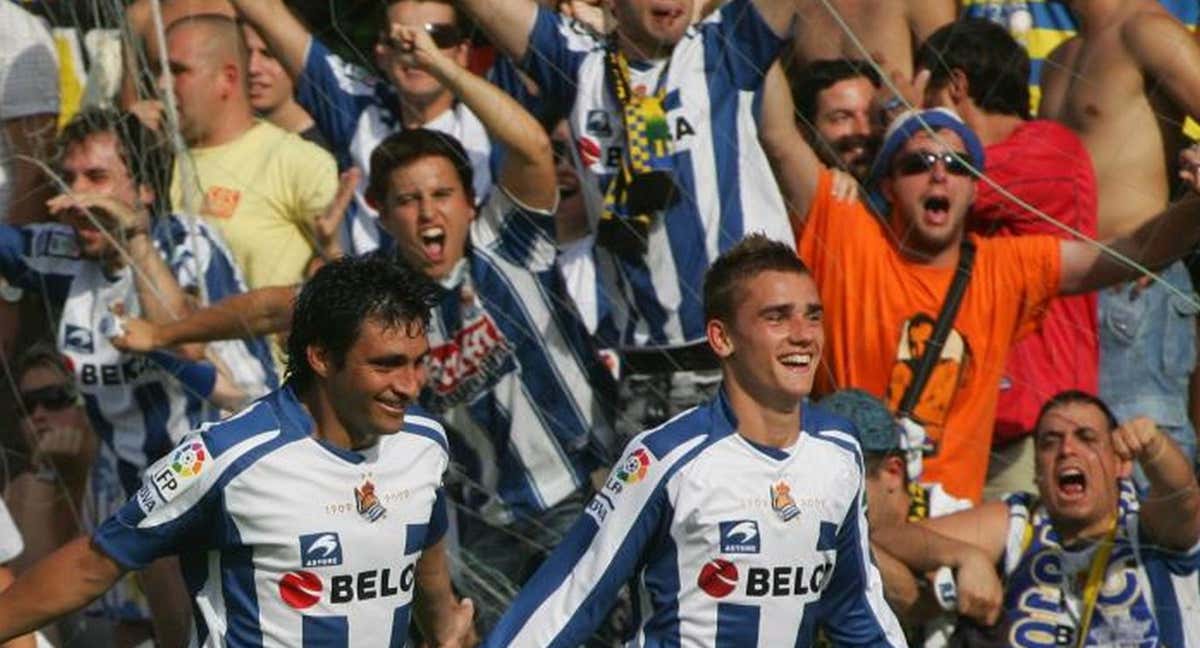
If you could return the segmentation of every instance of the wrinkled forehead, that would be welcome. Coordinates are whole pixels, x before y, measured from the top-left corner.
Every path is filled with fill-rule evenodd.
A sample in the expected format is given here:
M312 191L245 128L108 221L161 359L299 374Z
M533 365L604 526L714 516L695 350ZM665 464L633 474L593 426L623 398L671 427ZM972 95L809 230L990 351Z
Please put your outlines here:
M442 2L418 0L403 0L389 4L387 10L387 17L390 23L403 25L416 26L432 23L445 23L458 24L458 15L455 6L447 2Z
M944 128L936 128L933 134L924 129L919 130L910 137L901 148L899 152L906 153L921 151L927 151L940 152L949 151L964 152L967 148L961 137L952 130Z

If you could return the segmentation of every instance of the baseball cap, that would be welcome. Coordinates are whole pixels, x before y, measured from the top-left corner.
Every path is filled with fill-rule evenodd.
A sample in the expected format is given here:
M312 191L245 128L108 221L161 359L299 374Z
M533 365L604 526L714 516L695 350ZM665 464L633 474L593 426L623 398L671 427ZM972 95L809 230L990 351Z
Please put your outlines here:
M854 424L859 433L859 442L864 453L883 454L902 450L901 441L902 432L892 415L882 401L863 390L851 388L838 391L824 398L819 404L821 408L848 419Z
M985 150L980 139L962 120L953 110L943 107L921 110L909 110L902 113L893 120L884 134L883 142L869 172L866 184L869 200L879 213L887 213L879 208L887 204L879 189L879 183L887 176L896 153L918 132L923 131L926 126L934 130L945 129L956 133L963 142L975 168L982 171L985 163Z

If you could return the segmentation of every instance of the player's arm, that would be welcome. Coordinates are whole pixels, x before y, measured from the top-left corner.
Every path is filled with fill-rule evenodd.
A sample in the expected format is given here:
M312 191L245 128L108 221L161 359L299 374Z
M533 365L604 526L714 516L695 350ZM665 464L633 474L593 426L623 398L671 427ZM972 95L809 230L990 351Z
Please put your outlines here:
M801 228L817 190L822 164L796 125L796 109L788 82L778 60L768 71L764 83L761 120L759 126L759 138L770 161L789 208L794 228Z
M1150 418L1142 417L1123 423L1112 434L1114 448L1121 460L1140 464L1150 485L1149 493L1141 498L1140 521L1153 544L1168 550L1185 551L1192 549L1200 540L1200 491L1190 464L1178 447Z
M298 79L304 70L311 35L301 22L281 0L230 0L241 17L258 32L292 79Z
M505 149L505 157L499 173L499 183L518 202L534 210L553 211L557 201L556 172L548 135L536 119L503 90L459 65L440 50L425 31L406 26L395 26L392 34L408 51L403 60L409 65L426 71L436 78L478 117L494 141L501 143Z
M1065 121L1069 86L1072 73L1069 63L1082 44L1080 37L1076 36L1055 47L1045 59L1041 69L1040 85L1041 95L1038 111L1039 118Z
M123 570L114 560L94 546L88 537L78 537L33 566L23 574L7 589L0 593L0 640L6 640L33 631L62 616L82 607L108 590L123 574Z
M247 338L286 331L291 325L292 306L297 290L296 285L262 288L229 297L208 308L200 309L183 319L156 325L141 319L129 319L124 322L125 334L112 339L113 345L124 351L146 352L183 343Z
M33 634L26 634L4 643L0 648L36 648L36 641ZM2 591L10 586L14 579L11 569L6 565L0 565L0 591Z
M524 60L530 44L530 34L538 8L537 4L532 0L458 0L458 6L467 12L471 17L483 30L490 41L505 55L516 61ZM255 0L242 0L250 3Z
M1165 89L1168 95L1186 116L1200 117L1200 48L1194 35L1178 20L1165 12L1160 13L1142 12L1135 15L1123 25L1121 33L1122 39L1129 52L1143 69L1148 77Z
M428 638L433 646L446 646L473 645L477 640L473 626L474 605L470 599L459 600L452 588L446 556L446 542L443 537L433 545L424 549L416 565L416 583L415 614L423 634Z

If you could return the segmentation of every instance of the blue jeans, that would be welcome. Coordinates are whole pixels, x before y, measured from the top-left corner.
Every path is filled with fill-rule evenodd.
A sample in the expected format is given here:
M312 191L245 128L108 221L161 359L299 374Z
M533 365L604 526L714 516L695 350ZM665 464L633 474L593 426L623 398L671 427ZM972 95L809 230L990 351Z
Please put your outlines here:
M1155 282L1139 291L1133 283L1122 284L1118 289L1103 289L1100 294L1100 395L1121 422L1139 416L1149 416L1176 441L1192 463L1196 457L1196 437L1189 415L1189 378L1197 363L1196 318L1199 308ZM1189 274L1183 262L1177 262L1162 271L1162 278L1197 301ZM1140 491L1146 488L1144 475L1138 466L1134 477Z

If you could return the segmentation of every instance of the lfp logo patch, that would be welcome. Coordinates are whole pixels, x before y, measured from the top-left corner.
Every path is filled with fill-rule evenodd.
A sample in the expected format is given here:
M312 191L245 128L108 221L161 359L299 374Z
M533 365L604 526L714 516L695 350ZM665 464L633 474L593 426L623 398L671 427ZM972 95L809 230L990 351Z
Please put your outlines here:
M623 482L627 484L633 484L642 480L645 476L651 463L651 458L648 452L643 448L639 448L632 453L620 467L616 470L616 477Z
M206 448L201 441L197 440L177 448L172 458L171 467L173 472L182 477L189 478L199 474L207 458Z
M738 520L736 521L725 521L719 523L720 541L720 549L723 554L760 554L761 541L757 522L752 520Z

